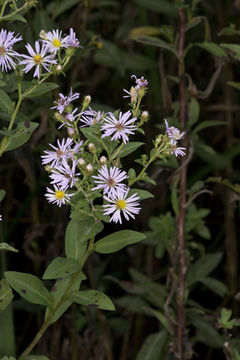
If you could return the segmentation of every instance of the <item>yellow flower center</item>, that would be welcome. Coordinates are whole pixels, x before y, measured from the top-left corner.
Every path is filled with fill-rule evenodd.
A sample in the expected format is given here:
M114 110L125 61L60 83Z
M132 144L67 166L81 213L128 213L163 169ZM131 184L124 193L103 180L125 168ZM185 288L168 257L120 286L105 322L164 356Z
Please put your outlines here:
M118 200L116 204L117 208L120 210L121 210L125 209L127 204L125 200Z
M0 55L4 55L6 50L5 47L1 46L0 47Z
M36 64L41 64L43 59L41 55L39 54L38 54L34 56L34 60Z
M63 191L57 190L55 194L57 199L61 199L60 200L64 199L65 195L65 193Z
M55 47L59 48L61 45L61 41L59 39L55 39L52 41L52 45Z

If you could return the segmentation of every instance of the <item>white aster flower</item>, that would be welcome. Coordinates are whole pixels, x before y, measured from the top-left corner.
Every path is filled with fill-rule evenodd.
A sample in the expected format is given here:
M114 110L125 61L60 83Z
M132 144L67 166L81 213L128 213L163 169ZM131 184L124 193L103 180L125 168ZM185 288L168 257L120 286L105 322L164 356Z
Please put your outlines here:
M104 113L100 111L96 111L90 108L89 106L89 109L84 111L83 114L84 116L81 117L80 121L84 123L81 127L94 125L95 124L101 123L103 120Z
M76 118L78 118L81 114L82 113L77 113L76 115L76 113L78 110L78 108L77 108L72 111L73 112L68 112L67 114L63 116L64 120L63 120L64 122L57 128L59 129L64 126L64 125L69 126L71 127L73 124Z
M185 151L187 149L183 147L177 147L177 142L172 140L171 139L171 144L172 146L170 150L171 154L174 154L176 157L180 155L180 156L184 156L185 155Z
M48 202L55 204L56 203L60 208L63 204L64 205L70 201L70 197L74 195L75 194L66 194L65 190L67 189L61 188L60 188L54 185L54 190L51 189L47 187L47 192L45 195L46 199L47 197Z
M53 30L46 33L46 40L43 40L50 52L56 55L57 51L61 49L62 48L66 48L67 46L66 41L67 43L67 37L63 38L62 35L62 31L60 31L57 29L58 30Z
M0 215L0 221L2 221L2 215Z
M72 87L68 96L64 96L61 92L59 95L59 99L56 101L53 102L56 104L56 105L50 109L54 109L56 108L59 113L62 114L65 109L70 103L76 99L78 99L80 95L80 93L72 93Z
M7 30L1 29L0 36L0 66L2 70L7 72L9 70L14 69L16 65L13 59L14 58L16 58L21 55L12 49L12 48L15 43L23 39L22 38L21 36L14 36L14 32L9 31L9 33Z
M101 138L108 136L112 136L111 139L112 140L122 139L125 144L129 141L128 134L134 134L133 130L135 130L137 126L131 125L134 121L135 123L136 118L128 119L130 118L132 114L130 110L123 114L120 111L119 118L120 119L116 119L115 115L113 113L109 113L109 117L107 116L104 123L101 127L101 131L105 131Z
M111 218L110 217L110 221L117 223L118 221L121 225L122 224L121 213L122 212L126 220L130 220L130 217L135 218L134 214L138 214L141 208L139 206L140 204L138 200L140 199L137 193L134 194L128 198L127 197L129 190L128 188L128 190L124 192L118 190L116 194L111 197L104 196L104 199L108 201L111 204L103 205L104 209L105 208L103 213L104 215L108 215L113 214Z
M39 41L35 41L35 51L30 44L26 44L26 48L30 55L31 56L22 54L21 55L24 59L19 62L19 65L26 65L24 69L22 70L26 73L29 72L35 65L36 67L33 77L37 77L40 78L42 66L46 71L50 72L49 71L49 67L51 64L55 64L58 62L54 59L54 55L46 55L48 51L47 46L43 45L41 50Z
M79 45L79 41L76 37L76 35L72 28L70 28L70 33L67 37L65 41L67 47L73 48L77 48L81 45Z
M57 140L57 143L58 147L56 147L51 144L48 144L56 151L51 151L47 150L43 152L47 155L43 155L41 156L43 165L51 163L52 166L56 166L65 159L66 160L67 159L69 155L69 151L71 150L70 145L72 144L73 140L74 139L68 138L67 139L63 139L61 144L60 140Z
M125 192L126 190L126 185L122 183L122 181L128 178L127 174L125 171L121 171L120 169L115 166L108 169L106 165L103 165L98 171L98 176L93 176L95 184L97 184L97 186L92 189L93 191L99 189L103 189L103 194L108 193L108 196L111 196L117 194L117 191L121 191Z
M75 185L78 180L77 176L81 175L81 173L76 173L76 166L78 162L77 160L73 161L72 166L71 168L65 159L63 162L54 169L50 175L51 180L52 178L51 184L56 184L62 188L66 189L70 187L71 188Z
M182 139L185 134L185 132L181 132L178 128L172 127L174 126L169 127L168 124L167 120L165 118L166 132L167 135L171 140L176 141Z
M82 151L82 147L83 141L80 141L76 143L73 148L69 148L67 154L67 158L70 158L73 162L75 157L75 156Z

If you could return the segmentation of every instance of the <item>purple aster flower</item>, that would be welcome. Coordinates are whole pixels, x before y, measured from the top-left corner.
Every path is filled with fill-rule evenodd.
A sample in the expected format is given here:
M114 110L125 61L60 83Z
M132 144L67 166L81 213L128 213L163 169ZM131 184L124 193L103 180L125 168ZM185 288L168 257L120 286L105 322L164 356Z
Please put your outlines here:
M79 161L73 161L72 166L71 168L65 159L63 162L56 167L52 172L50 175L51 180L52 178L51 184L56 184L62 188L63 188L67 189L68 187L72 188L76 183L78 179L77 176L81 175L81 173L76 173L76 166L78 162Z
M145 79L143 78L145 77L138 78L134 75L132 75L131 78L134 78L136 83L136 85L135 89L138 90L139 90L140 87L146 87L148 85L148 81Z
M64 126L64 125L69 126L71 127L73 124L76 118L80 116L81 114L82 113L77 113L76 115L76 113L78 110L78 108L74 109L72 112L68 112L65 116L64 114L64 122L57 128L59 129Z
M100 111L96 111L90 108L89 106L89 109L84 111L83 114L84 116L81 117L80 121L84 123L84 125L81 125L81 127L94 125L95 124L101 123L103 120L104 113Z
M48 50L52 53L56 55L57 51L61 49L61 48L65 48L67 47L66 40L67 42L67 37L63 38L62 35L62 31L60 31L57 29L58 30L53 30L46 33L45 36L45 40L43 40Z
M118 190L119 191L125 192L126 190L126 185L122 183L123 180L128 178L127 174L125 171L121 171L120 169L115 166L108 169L106 165L103 165L98 171L98 176L93 176L95 184L97 184L97 186L91 190L103 189L103 194L108 193L108 196L116 195Z
M67 47L76 48L77 48L81 45L79 45L79 41L76 37L76 35L72 28L70 28L70 33L67 37L65 41Z
M110 140L114 140L122 138L122 139L125 144L129 141L128 134L134 134L133 130L135 130L137 126L131 125L134 121L135 123L136 118L129 119L132 115L131 111L129 111L125 113L120 112L119 117L119 119L116 119L115 115L113 113L109 113L109 117L107 116L104 123L101 127L101 131L105 131L101 138L108 136L112 136Z
M66 189L54 185L54 190L51 189L47 187L47 192L45 195L46 199L47 197L48 202L55 204L56 203L60 208L64 203L64 205L70 201L70 197L74 195L75 194L66 194Z
M13 45L17 42L23 39L22 38L22 37L18 35L14 36L14 32L9 31L9 33L7 30L1 29L0 34L0 64L2 71L6 71L6 72L15 68L16 65L12 58L16 58L21 55L19 54L13 50L12 49Z
M59 99L53 103L57 104L53 107L50 109L54 109L56 108L59 113L62 114L67 106L73 101L79 98L80 94L81 93L72 93L72 87L68 96L64 96L61 92L59 95Z
M177 142L172 140L171 139L171 144L172 146L170 150L171 154L174 154L176 157L180 155L180 156L184 156L185 155L185 151L187 149L183 147L177 147Z
M104 199L110 203L102 206L105 208L103 213L104 215L108 215L113 214L111 218L110 217L110 221L117 223L118 221L121 225L122 224L121 213L122 212L126 220L130 220L130 217L135 218L134 214L138 214L141 208L139 206L140 204L138 200L140 199L137 193L136 193L129 197L127 197L128 195L129 189L125 192L119 191L114 195L110 197L104 196Z
M46 55L48 51L47 46L43 45L41 50L39 41L35 41L35 50L33 50L32 46L29 44L26 45L27 50L31 56L22 54L20 55L26 60L21 60L18 65L26 65L24 69L23 70L25 73L29 72L35 65L36 67L33 77L37 77L40 78L42 66L46 71L50 72L49 71L49 67L51 64L55 64L58 62L54 59L54 55Z
M56 166L65 159L66 160L67 159L69 155L69 151L71 150L70 145L72 144L73 140L74 139L68 138L67 139L63 139L61 144L60 140L57 140L58 147L56 147L51 144L48 144L56 151L50 151L48 150L43 152L47 155L45 155L41 156L43 165L51 163L52 166Z
M182 139L185 134L185 132L179 132L181 131L177 128L173 127L174 126L169 127L168 124L167 120L165 118L164 122L165 120L166 128L166 133L169 138L174 141L176 141Z
M80 153L82 151L82 147L83 141L80 141L76 143L73 148L69 148L68 152L67 153L67 157L73 161L74 161L74 156L75 158L76 154Z

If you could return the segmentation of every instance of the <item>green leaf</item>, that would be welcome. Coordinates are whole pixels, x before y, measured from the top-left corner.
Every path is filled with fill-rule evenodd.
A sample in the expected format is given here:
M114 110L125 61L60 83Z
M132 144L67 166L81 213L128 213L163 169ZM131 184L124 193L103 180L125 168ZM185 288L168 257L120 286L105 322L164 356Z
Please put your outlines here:
M47 289L43 284L40 279L35 276L30 274L12 271L8 271L4 273L7 280L13 289L18 292L21 296L30 302L41 305L52 306L53 302L53 298Z
M200 112L200 108L199 103L196 98L191 98L189 105L189 118L188 125L190 129L197 121L198 121Z
M81 3L83 1L81 0L69 0L67 1L63 0L62 2L58 3L58 6L55 6L55 8L53 14L53 20L55 19L61 14L65 12L74 6Z
M59 85L51 82L44 82L37 86L32 92L27 95L23 94L23 96L25 96L29 98L37 97L47 93L59 87ZM26 90L27 92L30 90Z
M93 143L97 146L102 149L105 144L106 147L105 141L99 136L100 135L93 132L95 131L91 128L84 127L80 129L83 134L89 141Z
M51 262L47 268L43 276L43 279L55 279L64 277L72 274L75 273L81 269L81 267L79 263L75 260L70 258L64 258L58 257ZM84 274L82 274L82 279L86 278Z
M10 14L6 16L5 15L4 20L13 21L18 21L26 23L27 21L22 15L18 14L12 15Z
M162 331L158 333L151 334L146 338L140 350L137 355L136 360L157 360L161 359L164 352L164 351L168 336L166 332Z
M138 36L140 37L135 37L132 39L143 44L162 48L171 52L178 58L178 53L175 47L171 44L170 44L163 40L155 37L149 36Z
M220 262L222 258L223 253L216 253L214 254L208 254L204 256L197 261L192 265L189 268L187 275L187 281L188 285L189 285L197 281L198 281L209 274L217 267Z
M81 262L86 250L86 242L91 238L95 237L98 233L102 231L104 227L100 221L98 222L92 217L86 216L81 218L81 219L77 221L75 220L71 220L68 225L66 230L65 241L65 248L66 256Z
M224 48L225 52L229 54L232 57L237 60L239 60L240 58L240 45L236 44L224 43L219 44Z
M199 47L207 51L213 55L219 57L226 57L227 55L227 54L220 46L215 43L211 42L204 42L202 43L198 43L194 44L194 45Z
M198 280L202 283L207 287L213 292L220 296L220 297L224 297L228 292L228 289L226 285L222 282L214 278L210 277L205 277L201 279Z
M222 336L218 333L216 329L214 328L208 323L203 320L199 319L195 319L191 321L193 325L198 331L198 333L195 340L202 342L213 348L221 348L223 345L223 341L224 343Z
M192 134L196 134L197 133L201 130L205 129L206 128L215 126L224 125L226 126L227 124L227 122L225 121L206 120L208 121L204 121L200 123L193 129Z
M104 254L111 253L118 251L127 246L138 242L144 239L146 236L142 233L130 230L121 230L105 237L100 240L95 244L94 249L96 252Z
M23 360L49 360L49 358L45 356L37 355L29 355L25 357L24 356Z
M16 130L14 130L13 134L8 138L8 142L5 151L9 151L15 149L19 147L25 143L30 139L32 133L39 125L38 123L34 122L20 122L18 125Z
M10 97L1 89L0 90L0 109L1 109L9 114L12 112L14 105Z
M0 243L0 251L3 250L5 250L15 252L20 252L12 246L6 243Z
M70 298L75 302L81 305L96 305L97 308L105 310L115 310L115 307L111 300L106 296L103 292L94 290L86 290L82 291L77 291L73 292L70 294Z
M133 152L141 146L145 144L141 142L130 142L128 143L127 143L122 146L120 151L118 153L119 146L115 151L115 152L112 157L115 158L115 157L120 158L124 157ZM115 156L116 152L118 154Z
M227 82L228 85L233 87L239 90L240 90L240 83L238 82L228 81L230 82Z
M6 193L7 192L3 189L0 189L0 203L2 201Z
M2 356L0 360L16 360L16 358L11 356L9 358L8 356L4 356L3 358ZM1 340L2 340L2 339L1 338Z
M157 12L165 14L172 17L176 17L178 13L178 8L183 7L176 4L170 3L169 1L165 0L160 0L162 1L156 0L134 0L134 2L138 5L150 10L154 12Z
M5 279L1 280L0 281L0 311L6 310L5 309L11 302L13 298L13 294L12 291L7 282Z
M130 196L136 193L137 193L140 198L140 200L143 200L149 198L154 198L154 195L149 192L145 190L139 189L130 189L129 193L127 194Z

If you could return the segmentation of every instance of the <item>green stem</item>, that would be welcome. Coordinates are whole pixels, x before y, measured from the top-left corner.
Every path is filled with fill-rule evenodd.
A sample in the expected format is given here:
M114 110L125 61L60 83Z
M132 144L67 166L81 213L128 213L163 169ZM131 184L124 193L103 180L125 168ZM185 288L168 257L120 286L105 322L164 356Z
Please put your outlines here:
M0 20L4 21L18 13L28 6L26 2L23 6L17 9L11 13L4 16L1 15L3 15L2 12L1 10L0 16ZM7 1L4 7L5 9L5 7L7 3Z
M118 155L118 154L122 148L124 144L123 142L118 148L114 154L113 153L112 160Z
M53 316L56 311L63 303L67 298L70 292L75 281L78 277L81 271L77 271L79 272L74 273L68 286L60 300L58 301L51 311L48 316L45 320L42 326L31 343L30 344L25 350L20 357L19 360L23 360L27 355L29 355L32 350L41 338L51 323L51 320ZM91 254L93 250L94 241L94 237L89 241L88 248L83 259L81 268L84 266L88 258Z
M6 6L8 2L9 1L4 1L4 2L1 9L0 16L0 20L4 19L3 18L4 11Z

